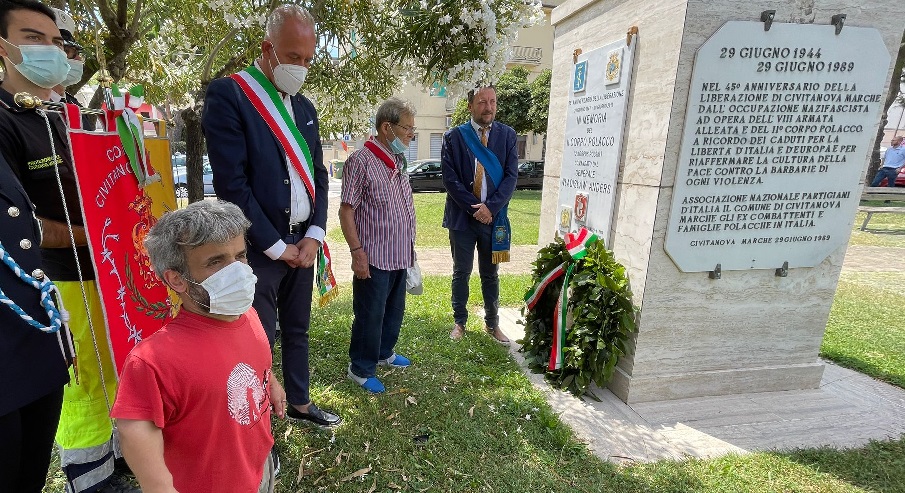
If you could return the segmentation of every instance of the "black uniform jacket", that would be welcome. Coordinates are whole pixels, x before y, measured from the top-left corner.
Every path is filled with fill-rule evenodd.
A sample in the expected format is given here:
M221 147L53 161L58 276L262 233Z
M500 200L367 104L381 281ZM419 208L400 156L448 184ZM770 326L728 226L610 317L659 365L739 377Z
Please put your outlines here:
M57 335L45 333L27 323L7 305L0 305L0 417L54 391L69 381L68 366L61 351ZM32 274L41 267L40 233L31 203L16 175L0 152L0 241L7 252L25 272ZM5 264L0 263L0 289L29 315L44 325L50 322L40 303L40 291L24 282Z

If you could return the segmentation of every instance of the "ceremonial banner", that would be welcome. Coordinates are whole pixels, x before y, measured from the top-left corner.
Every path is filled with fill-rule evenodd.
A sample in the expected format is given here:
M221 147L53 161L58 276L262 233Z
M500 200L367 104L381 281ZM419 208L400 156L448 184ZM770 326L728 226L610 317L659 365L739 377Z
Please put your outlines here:
M125 358L134 346L159 329L171 316L172 305L167 289L154 273L143 245L144 238L163 212L176 207L171 178L169 191L163 183L154 183L146 190L140 187L118 133L111 123L115 119L107 117L107 132L90 132L79 129L79 120L68 107L71 146L88 240L105 317L104 321L117 371L121 371ZM152 145L151 162L160 165L161 171L170 174L168 146ZM166 152L166 160L156 154L161 151ZM94 321L96 328L100 321Z
M152 215L157 218L161 217L163 213L177 209L169 139L165 138L145 136L145 145L150 157L149 161L156 175L160 177L160 181L155 179L145 187L144 191L151 198L152 206Z

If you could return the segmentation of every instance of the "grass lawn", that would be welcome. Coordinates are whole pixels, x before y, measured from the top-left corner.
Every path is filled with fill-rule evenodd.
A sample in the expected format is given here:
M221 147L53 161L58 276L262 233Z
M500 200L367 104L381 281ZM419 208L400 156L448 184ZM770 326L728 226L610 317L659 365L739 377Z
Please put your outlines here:
M901 289L905 282L905 272L853 272L849 271L842 274L838 285L821 350L821 356L871 376L905 388L905 321L902 316L905 305L905 296ZM900 248L905 249L905 214L876 214L872 218L867 231L859 231L866 213L858 213L855 219L850 245ZM884 204L881 200L861 203L872 206L886 206L899 204ZM901 254L892 249L888 255L902 256L904 249Z
M319 406L339 412L346 422L333 431L277 420L274 430L283 465L276 492L485 492L518 493L532 491L555 492L874 492L905 493L905 437L842 451L826 448L727 456L708 460L660 461L648 464L616 465L596 458L550 408L541 392L533 387L504 349L481 332L481 319L471 316L468 335L460 342L450 342L449 277L425 277L425 295L409 299L398 351L416 362L410 370L377 370L389 392L372 397L345 378L351 319L351 289L342 289L340 298L323 309L314 308L311 335L312 395ZM905 388L905 324L902 320L904 273L846 273L840 280L821 353L826 358ZM419 241L445 246L446 233L439 225L444 194L415 194L419 217ZM871 220L871 229L904 231L902 235L856 231L863 218L857 221L851 244L905 247L905 216L882 214ZM501 276L501 305L517 306L530 281L529 276ZM536 223L539 192L516 192L524 195L524 203L513 202L512 223L532 214ZM55 456L45 493L62 491L61 473ZM473 275L471 303L478 309L478 277Z
M905 214L882 213L873 215L866 231L860 231L860 227L867 214L862 212L857 214L855 218L853 231L850 241L850 245L858 245L905 248ZM901 206L901 203L884 204L883 201L867 201L860 204L875 207L892 206Z
M449 242L448 230L442 227L442 221L446 197L446 193L414 193L414 202L417 223L416 240L416 247L449 247ZM525 190L517 190L514 194L509 207L508 216L513 230L512 245L537 245L541 199L541 191ZM330 229L327 237L329 241L338 242L345 242L339 227Z
M340 412L346 423L331 431L281 421L274 427L283 463L278 492L315 491L371 492L401 491L512 492L545 491L687 492L692 491L734 492L813 491L818 492L905 491L905 438L848 451L818 450L729 456L711 460L666 461L623 467L597 459L553 413L540 392L534 389L504 349L480 333L480 321L472 316L467 337L457 344L449 340L448 277L427 277L424 296L410 297L398 351L413 358L416 365L405 371L378 370L389 392L373 398L344 378L351 319L349 291L325 309L315 309L311 360L314 397L320 406ZM502 304L516 305L528 280L527 276L503 276Z
M905 296L900 288L905 285L905 273L845 273L840 280L821 349L821 355L842 365L901 387L905 389L905 320L903 316L905 308Z
M663 461L621 467L598 459L564 425L509 357L506 350L480 333L480 320L472 316L466 338L458 343L450 341L449 277L427 277L424 296L410 297L398 351L413 358L416 365L405 371L378 370L389 392L373 398L344 378L351 320L350 289L324 309L314 308L311 357L313 397L320 406L340 412L346 422L333 431L277 420L274 430L283 464L276 492L487 492L516 493L532 491L559 492L905 492L905 438L850 450L817 449L723 457L710 460ZM501 304L516 306L530 280L526 275L501 277ZM62 479L55 456L45 493L62 491ZM477 307L477 294L471 300Z

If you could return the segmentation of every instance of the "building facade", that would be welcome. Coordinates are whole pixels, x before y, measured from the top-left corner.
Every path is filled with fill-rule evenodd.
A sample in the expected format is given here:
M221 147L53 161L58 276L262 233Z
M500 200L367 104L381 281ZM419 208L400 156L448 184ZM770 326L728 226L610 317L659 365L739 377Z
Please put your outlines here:
M459 97L448 97L444 88L437 85L427 88L421 85L407 84L395 96L411 101L417 111L416 122L417 131L406 156L409 162L420 159L439 159L442 145L442 135L452 126L451 117ZM529 81L533 79L544 70L552 67L553 35L553 28L550 22L550 12L563 0L546 0L544 4L545 20L543 24L522 29L515 44L512 48L512 57L507 67L521 66L529 71ZM529 133L525 135L519 135L519 155L520 159L544 160L544 135ZM364 138L346 143L346 149L338 141L325 148L325 162L331 160L343 161L351 151L362 146Z

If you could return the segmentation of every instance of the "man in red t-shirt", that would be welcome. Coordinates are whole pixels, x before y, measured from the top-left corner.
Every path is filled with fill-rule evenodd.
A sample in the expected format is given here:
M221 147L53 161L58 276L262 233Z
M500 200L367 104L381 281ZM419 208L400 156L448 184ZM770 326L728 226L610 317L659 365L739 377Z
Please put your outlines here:
M245 233L250 223L237 206L224 202L201 201L164 215L147 235L145 246L156 273L180 298L183 305L178 315L162 329L136 346L127 358L111 415L117 422L123 454L145 491L196 493L273 491L273 441L270 422L271 405L279 417L285 417L286 393L271 371L272 360L268 338L255 311L251 309L256 279L246 261Z

